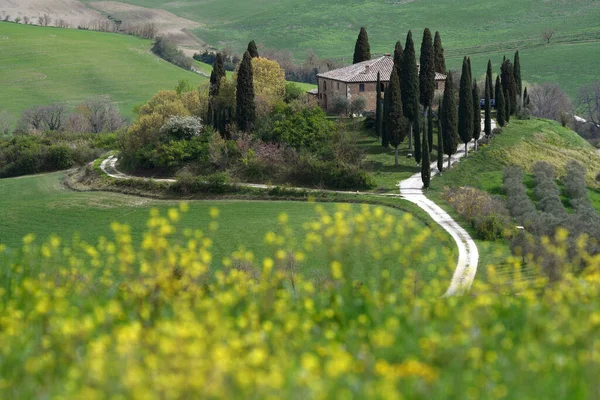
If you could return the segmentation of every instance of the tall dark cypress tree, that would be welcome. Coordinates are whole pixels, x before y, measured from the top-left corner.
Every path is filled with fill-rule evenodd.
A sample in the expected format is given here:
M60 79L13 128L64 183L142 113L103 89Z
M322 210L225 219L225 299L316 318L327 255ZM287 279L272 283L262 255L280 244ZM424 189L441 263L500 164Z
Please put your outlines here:
M395 150L395 165L398 166L398 147L402 142L406 134L406 122L402 108L402 100L400 82L397 70L394 68L391 75L390 82L390 109L388 125L388 131L387 133L389 142Z
M505 104L505 119L506 123L509 123L511 114L511 109L512 107L511 102L511 98L510 89L509 91L508 89L503 92L504 96Z
M458 120L456 100L452 80L452 74L448 74L446 79L442 105L441 119L443 143L443 150L446 155L448 155L448 169L451 165L451 156L456 153L459 141L460 140L457 133L458 129L457 118Z
M514 77L514 69L512 64L509 60L505 60L502 65L501 70L501 80L503 89L506 103L510 105L510 111L509 115L513 115L516 111L517 101L517 94L516 83Z
M475 150L478 151L478 141L480 137L481 133L481 114L480 95L478 85L476 79L473 84L472 92L473 102L473 137L475 145Z
M255 96L253 84L253 72L250 53L246 51L241 62L238 72L237 81L236 104L236 119L239 129L245 132L250 132L252 129L256 118L255 103Z
M247 50L252 58L256 58L259 57L258 49L254 40L251 40L248 45Z
M493 72L492 67L491 60L488 60L487 70L486 75L486 83L488 86L490 97L492 100L494 97L493 76Z
M530 101L529 102L529 97L527 89L527 87L524 88L523 97L523 104L525 105L529 105Z
M497 76L496 83L496 99L497 121L499 126L501 127L505 126L506 122L506 116L505 118L506 111L506 107L504 95L500 80L500 76Z
M423 120L423 131L422 150L422 154L421 175L424 189L428 189L430 185L431 175L430 149L428 144L429 140L428 139L429 135L427 125Z
M441 102L438 108L437 131L437 166L440 176L443 172L444 150L444 143L442 131L441 114L442 107Z
M381 84L380 73L378 70L377 77L376 100L376 110L375 119L376 135L379 139L381 137L382 131L383 111L381 95Z
M409 147L409 151L413 152L412 144L414 136L414 123L419 115L419 71L417 65L413 39L410 30L407 35L404 51L400 76L401 82L404 114L407 119L410 126Z
M402 77L402 69L403 65L404 51L400 42L401 41L398 41L395 46L394 54L393 58L394 64L394 66L398 71L399 76ZM402 85L402 78L400 78L401 80L401 87Z
M521 98L522 92L522 82L521 77L520 62L519 53L518 49L515 53L514 58L513 70L513 74L516 86L516 92L519 99Z
M467 62L468 72L470 81L471 83L473 79L472 72L470 57L467 57Z
M422 150L421 135L422 125L420 116L418 116L414 122L414 130L413 130L415 145L414 153L414 157L417 165L421 164L422 156Z
M494 97L496 100L496 110L498 107L498 103L497 99L499 98L499 94L503 91L502 86L500 80L500 75L497 75L496 83L494 87Z
M384 95L382 125L382 145L385 149L389 147L389 124L391 105L391 98L392 100L391 91L391 84L384 90Z
M370 48L367 31L363 26L361 29L355 45L354 55L353 60L353 64L359 63L365 61L370 60L371 58Z
M209 95L207 115L207 123L212 124L215 129L218 129L218 116L222 110L216 110L215 98L219 93L222 80L226 75L222 54L221 53L217 53L210 78Z
M485 100L484 107L485 107L484 126L484 131L486 136L489 136L491 133L491 107L490 90L489 77L486 73L485 92L484 96Z
M461 78L459 92L458 121L458 132L462 142L465 144L465 157L468 157L468 143L472 140L473 126L473 107L472 90L467 57L465 57L463 61L462 73Z
M440 34L436 30L434 38L434 60L435 58L434 67L435 71L442 74L446 74L446 67L444 53L444 48L443 50Z
M420 99L420 103L426 108L431 105L435 91L435 73L433 43L430 30L426 28L423 35L423 40L421 45L420 62L419 79Z
M427 131L428 135L428 147L430 152L433 151L433 114L432 107L429 107L428 113L427 117L428 117L427 123L428 123Z

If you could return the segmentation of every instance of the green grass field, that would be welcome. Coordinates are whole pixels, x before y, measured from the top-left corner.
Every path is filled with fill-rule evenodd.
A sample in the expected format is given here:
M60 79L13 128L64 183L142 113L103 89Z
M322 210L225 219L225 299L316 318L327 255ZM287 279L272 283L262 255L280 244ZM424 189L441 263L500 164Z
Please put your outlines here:
M179 80L184 79L197 85L205 79L197 74L185 71L157 57L150 52L151 41L123 35L65 29L37 27L0 22L0 109L19 114L28 107L55 102L65 102L73 106L91 97L106 96L118 103L121 110L126 116L131 116L133 107L145 102L161 89L174 89Z
M0 242L13 249L20 247L22 237L32 232L41 242L54 233L69 241L76 233L81 239L94 243L100 236L111 237L110 223L116 221L130 225L134 242L140 243L150 209L157 208L164 213L170 207L177 206L178 202L153 200L132 196L101 192L72 192L60 184L65 173L48 174L0 180L0 208L3 212ZM190 203L189 211L182 220L181 228L203 229L206 233L210 220L209 213L210 207L217 207L221 212L218 231L213 234L215 265L219 266L223 257L228 256L242 245L260 258L271 255L264 243L265 234L269 231L277 231L277 216L284 212L289 215L289 225L294 229L294 237L303 238L303 222L318 220L314 204L303 202L288 202L228 201L218 200L214 201L194 201ZM450 236L444 234L441 238L431 237L420 252L410 263L421 268L426 276L433 276L447 266L454 268L456 248ZM356 278L365 279L372 273L372 265L365 257L362 249L354 248L347 255L356 266ZM309 256L306 264L310 271L323 263L324 251ZM399 268L398 252L384 257L380 265L385 265L392 269ZM402 217L404 212L386 206L385 210L396 217ZM336 203L327 203L323 206L330 212L335 210ZM417 219L417 231L426 225ZM430 251L438 251L437 256L430 260ZM360 205L353 205L354 209L359 210Z
M175 2L168 0L123 0L140 6L164 9L180 16L203 23L203 27L193 31L199 38L214 46L221 46L226 41L240 53L251 38L268 47L290 50L298 60L303 60L308 49L314 49L321 58L341 58L351 60L355 40L361 25L367 28L373 53L390 52L398 39L404 41L407 30L412 29L418 43L425 27L441 32L450 68L459 68L463 55L471 55L476 61L473 69L484 74L485 62L490 57L498 67L503 55L511 53L517 48L521 50L523 78L536 82L558 81L570 95L575 95L579 84L589 82L598 77L592 65L600 56L600 26L600 2L587 0L522 2L515 0L480 1L430 0L398 1L382 0L361 1L267 0L252 2L237 0L183 0ZM544 44L541 33L546 29L553 29L556 33L549 46Z

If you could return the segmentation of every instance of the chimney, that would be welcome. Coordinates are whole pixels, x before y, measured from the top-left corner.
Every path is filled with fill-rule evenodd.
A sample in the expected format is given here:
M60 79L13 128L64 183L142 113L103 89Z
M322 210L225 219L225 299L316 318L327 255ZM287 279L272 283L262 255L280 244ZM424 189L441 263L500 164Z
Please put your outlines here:
M389 57L391 57L391 53L385 53L384 56Z
M366 65L365 68L365 69L364 73L367 74L370 72L370 65Z

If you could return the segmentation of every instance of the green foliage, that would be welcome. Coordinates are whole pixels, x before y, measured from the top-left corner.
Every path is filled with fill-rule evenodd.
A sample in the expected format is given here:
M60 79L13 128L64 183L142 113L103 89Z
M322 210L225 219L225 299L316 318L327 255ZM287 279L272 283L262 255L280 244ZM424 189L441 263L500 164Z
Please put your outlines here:
M297 84L293 82L287 82L286 84L284 101L287 103L291 103L292 101L300 99L303 95L304 94L304 90Z
M248 45L248 46L247 50L252 58L255 58L259 57L258 49L254 40L251 40Z
M473 110L473 131L472 138L476 141L480 138L481 132L481 115L480 94L476 79L473 84L472 92Z
M496 118L497 122L500 127L504 127L507 122L505 97L501 85L500 80L500 76L497 76L495 89L496 91L495 100L496 98L496 109L497 113Z
M443 169L444 155L444 143L442 131L441 114L441 103L439 107L440 113L437 120L437 167L440 174L443 172L444 168Z
M514 62L513 66L514 70L513 74L516 86L516 93L519 98L521 97L522 93L522 80L521 75L520 60L519 53L518 49L515 53L514 58Z
M415 51L411 31L409 31L407 35L400 77L401 81L402 99L404 114L411 124L418 118L419 112L419 72L417 66Z
M505 112L504 114L505 118L505 122L508 123L510 122L511 112L512 105L511 104L511 96L508 90L504 92L505 108Z
M272 136L273 140L279 143L283 143L297 149L307 149L313 151L319 151L329 141L335 127L333 123L327 119L325 112L320 107L316 106L311 108L304 108L297 112L290 107L285 107L281 112L281 116L273 123Z
M400 41L397 41L395 45L393 60L394 62L394 67L398 70L400 78L401 76L402 78L402 71L404 59L404 51L403 49ZM401 83L402 85L402 81L401 79Z
M491 81L488 75L486 74L485 88L484 101L484 131L486 136L491 136L491 92L492 94L491 87Z
M458 145L460 139L458 135L458 119L456 103L456 99L453 86L452 74L448 74L446 79L441 114L441 122L443 137L443 147L446 155L450 156L456 153Z
M256 110L254 89L253 82L253 72L250 53L246 52L240 65L237 78L236 105L236 119L238 128L245 132L250 132L253 128L256 116Z
M472 140L473 136L473 106L471 78L469 72L468 60L465 56L463 63L462 73L461 77L459 93L458 118L458 133L462 142L466 144Z
M501 64L501 81L505 99L505 103L509 106L508 111L506 114L506 119L508 123L508 119L509 121L510 116L515 114L517 107L517 85L515 79L514 72L515 70L513 64L507 59Z
M428 189L430 185L431 177L431 168L429 144L429 143L428 136L429 138L427 125L423 120L423 128L422 151L422 157L423 157L421 165L421 176L423 184L423 189Z
M406 121L403 113L401 91L399 77L396 69L393 70L390 80L390 105L389 120L387 126L387 131L386 135L389 142L396 150L406 136Z
M392 97L391 92L391 85L388 85L384 93L383 109L382 124L382 137L381 144L382 142L382 147L387 148L389 147L390 141L388 134L391 106L391 101Z
M366 190L373 189L375 185L373 178L365 171L355 166L328 161L323 161L310 157L302 159L292 172L290 178L290 183L300 186L307 187L323 187L340 190Z
M494 90L493 71L492 67L491 60L488 60L487 68L486 73L486 87L489 92L490 99L494 99L494 94L495 94Z
M157 37L155 40L151 50L155 54L165 60L186 70L190 70L193 62L191 58L187 57L182 51L178 49L176 45L165 38L161 37Z
M433 107L429 106L427 112L427 130L428 146L429 152L433 152L433 113Z
M378 137L379 139L382 135L383 111L383 107L381 95L381 87L380 72L378 72L377 77L376 100L375 128L377 138Z
M444 49L442 45L440 33L436 30L434 38L434 61L435 59L434 66L435 72L440 72L438 73L446 74L446 66L444 53Z
M204 129L201 119L197 117L181 117L175 116L170 118L160 129L160 139L165 142L177 140L190 140L193 138L201 135Z
M427 107L431 105L435 91L435 57L433 45L433 40L429 29L425 28L422 41L420 55L419 85L420 93L420 103L423 107Z
M421 119L417 118L414 122L413 130L414 146L414 158L418 166L421 163L422 157L421 131L424 131L424 127L421 126Z
M224 67L223 58L221 53L217 53L216 57L210 77L210 81L209 94L211 96L218 96L222 79L226 76L226 72Z
M366 29L363 27L361 27L360 32L355 45L353 60L353 64L359 63L365 61L370 60L371 58L370 46Z

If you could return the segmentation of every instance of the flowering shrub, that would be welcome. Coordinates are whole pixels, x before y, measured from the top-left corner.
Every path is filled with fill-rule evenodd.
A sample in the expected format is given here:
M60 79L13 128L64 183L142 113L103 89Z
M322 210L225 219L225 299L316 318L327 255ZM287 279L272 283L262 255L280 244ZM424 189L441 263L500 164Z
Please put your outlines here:
M285 214L280 216L275 229L264 238L274 255L260 260L243 248L221 261L225 269L215 271L210 233L218 228L218 209L211 209L212 222L202 231L184 230L185 242L176 241L177 223L186 205L162 215L153 210L141 246L134 247L128 226L113 223L114 239L100 238L95 246L77 241L67 245L55 237L37 246L32 234L25 237L22 249L12 253L0 247L0 343L0 398L227 398L336 398L357 397L429 399L434 398L594 398L600 389L597 378L600 367L600 260L596 257L579 277L566 274L563 280L549 286L544 278L521 281L519 260L509 260L516 270L513 282L505 282L489 267L489 284L475 283L471 297L439 298L450 278L445 271L427 281L410 266L415 257L433 257L422 248L431 231L415 231L410 214L399 220L380 208L364 207L356 214L347 205L330 214L318 207L315 220L306 224L304 237L293 236ZM372 274L359 280L353 275L352 262L346 255L350 247L359 247L372 261ZM312 253L323 255L315 267L322 273L309 280L306 263ZM403 268L391 270L378 260L392 253Z

